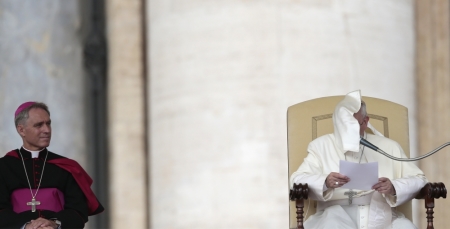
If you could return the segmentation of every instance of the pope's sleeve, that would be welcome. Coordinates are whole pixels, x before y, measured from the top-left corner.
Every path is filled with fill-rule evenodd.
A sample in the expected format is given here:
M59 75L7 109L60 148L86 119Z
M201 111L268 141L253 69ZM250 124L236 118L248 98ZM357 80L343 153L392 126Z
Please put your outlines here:
M400 205L414 198L421 189L425 186L428 181L423 172L412 162L401 162L395 161L394 165L400 168L395 170L398 171L399 175L397 179L392 179L391 181L396 191L396 198L386 194L386 199L391 207L395 207ZM401 147L397 142L393 150L394 156L403 158L407 158L407 157Z
M317 153L318 149L311 142L308 147L308 154L305 158L302 164L299 166L298 170L291 175L290 182L291 188L293 188L293 184L306 183L308 184L309 192L309 198L315 200L324 201L329 200L332 196L334 189L326 189L325 183L326 177L329 175L323 173L323 167L320 158Z
M48 215L47 218L55 218L62 222L61 223L62 228L84 228L85 223L88 221L88 209L87 200L84 194L71 174L67 173L66 183L63 190L65 202L64 206L64 210L59 212Z

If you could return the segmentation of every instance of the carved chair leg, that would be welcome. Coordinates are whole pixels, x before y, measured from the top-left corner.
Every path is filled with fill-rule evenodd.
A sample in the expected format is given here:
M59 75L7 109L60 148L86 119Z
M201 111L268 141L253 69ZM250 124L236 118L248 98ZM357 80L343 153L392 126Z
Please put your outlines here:
M426 210L427 216L427 229L434 229L433 220L434 217L433 216L434 210L433 212L434 204L434 198L432 197L426 196L425 199L425 207L427 211Z
M296 210L297 216L297 229L304 229L303 224L304 215L303 217L304 210L303 212L304 206L304 199L297 199L296 202L296 206L297 212Z

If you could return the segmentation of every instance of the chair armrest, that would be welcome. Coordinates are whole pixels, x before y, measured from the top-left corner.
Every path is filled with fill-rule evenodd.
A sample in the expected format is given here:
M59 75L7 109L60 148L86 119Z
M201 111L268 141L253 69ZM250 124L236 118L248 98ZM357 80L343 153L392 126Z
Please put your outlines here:
M289 199L292 201L299 199L307 199L308 197L308 191L309 193L308 184L306 183L304 184L295 184L293 185L293 189L290 190Z
M303 225L304 217L303 215L304 211L303 212L304 204L304 200L308 198L308 194L309 190L308 185L307 183L303 184L295 184L293 185L293 189L291 189L289 195L289 199L296 202L296 206L297 212L296 210L297 218L297 229L304 229Z
M429 182L423 187L415 198L416 199L431 199L446 198L447 191L445 186L442 182L434 183Z
M436 183L428 183L423 187L415 198L418 199L425 199L425 205L427 216L427 229L434 229L433 220L433 212L434 214L433 208L435 207L434 203L434 199L442 198L446 198L447 191L444 184L440 182Z

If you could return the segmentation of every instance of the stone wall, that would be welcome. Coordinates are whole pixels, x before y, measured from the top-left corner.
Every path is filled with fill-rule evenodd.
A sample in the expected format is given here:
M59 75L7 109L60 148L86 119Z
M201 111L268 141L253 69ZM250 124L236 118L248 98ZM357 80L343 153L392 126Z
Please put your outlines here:
M79 1L55 1L49 0L37 2L8 0L9 1L0 1L0 71L0 128L0 151L4 152L21 146L22 142L15 129L13 118L16 108L25 101L39 101L44 102L49 106L51 114L53 131L52 142L49 149L55 152L79 161L82 165L86 164L86 147L85 131L86 127L85 106L86 94L83 68L82 63L82 39L80 33L81 20L79 10Z
M288 106L313 98L332 95L341 95L360 88L363 95L385 99L408 106L410 114L411 138L415 139L414 26L413 1L238 1L178 1L150 0L147 8L148 46L150 124L150 168L151 226L155 229L178 228L288 228L288 187L286 133L286 110Z

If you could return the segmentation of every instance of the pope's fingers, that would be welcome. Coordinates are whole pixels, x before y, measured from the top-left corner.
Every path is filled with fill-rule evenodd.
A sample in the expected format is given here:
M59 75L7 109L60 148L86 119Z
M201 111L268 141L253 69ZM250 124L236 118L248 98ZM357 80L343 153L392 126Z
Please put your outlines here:
M344 179L348 178L346 176L339 173L333 172L331 172L328 176L334 179Z
M335 172L331 172L327 177L326 180L326 184L328 188L333 188L342 186L342 185L347 183L351 180L346 176Z
M346 176L339 173L335 173L334 176L337 180L348 180L350 179Z
M385 177L381 177L377 180L380 182L390 182L390 179Z
M382 187L383 186L382 183L378 182L380 183L376 183L376 184L372 186L372 189L376 190Z
M392 189L393 190L391 186L389 185L380 185L375 187L374 185L373 189L379 192L384 193L391 193Z

